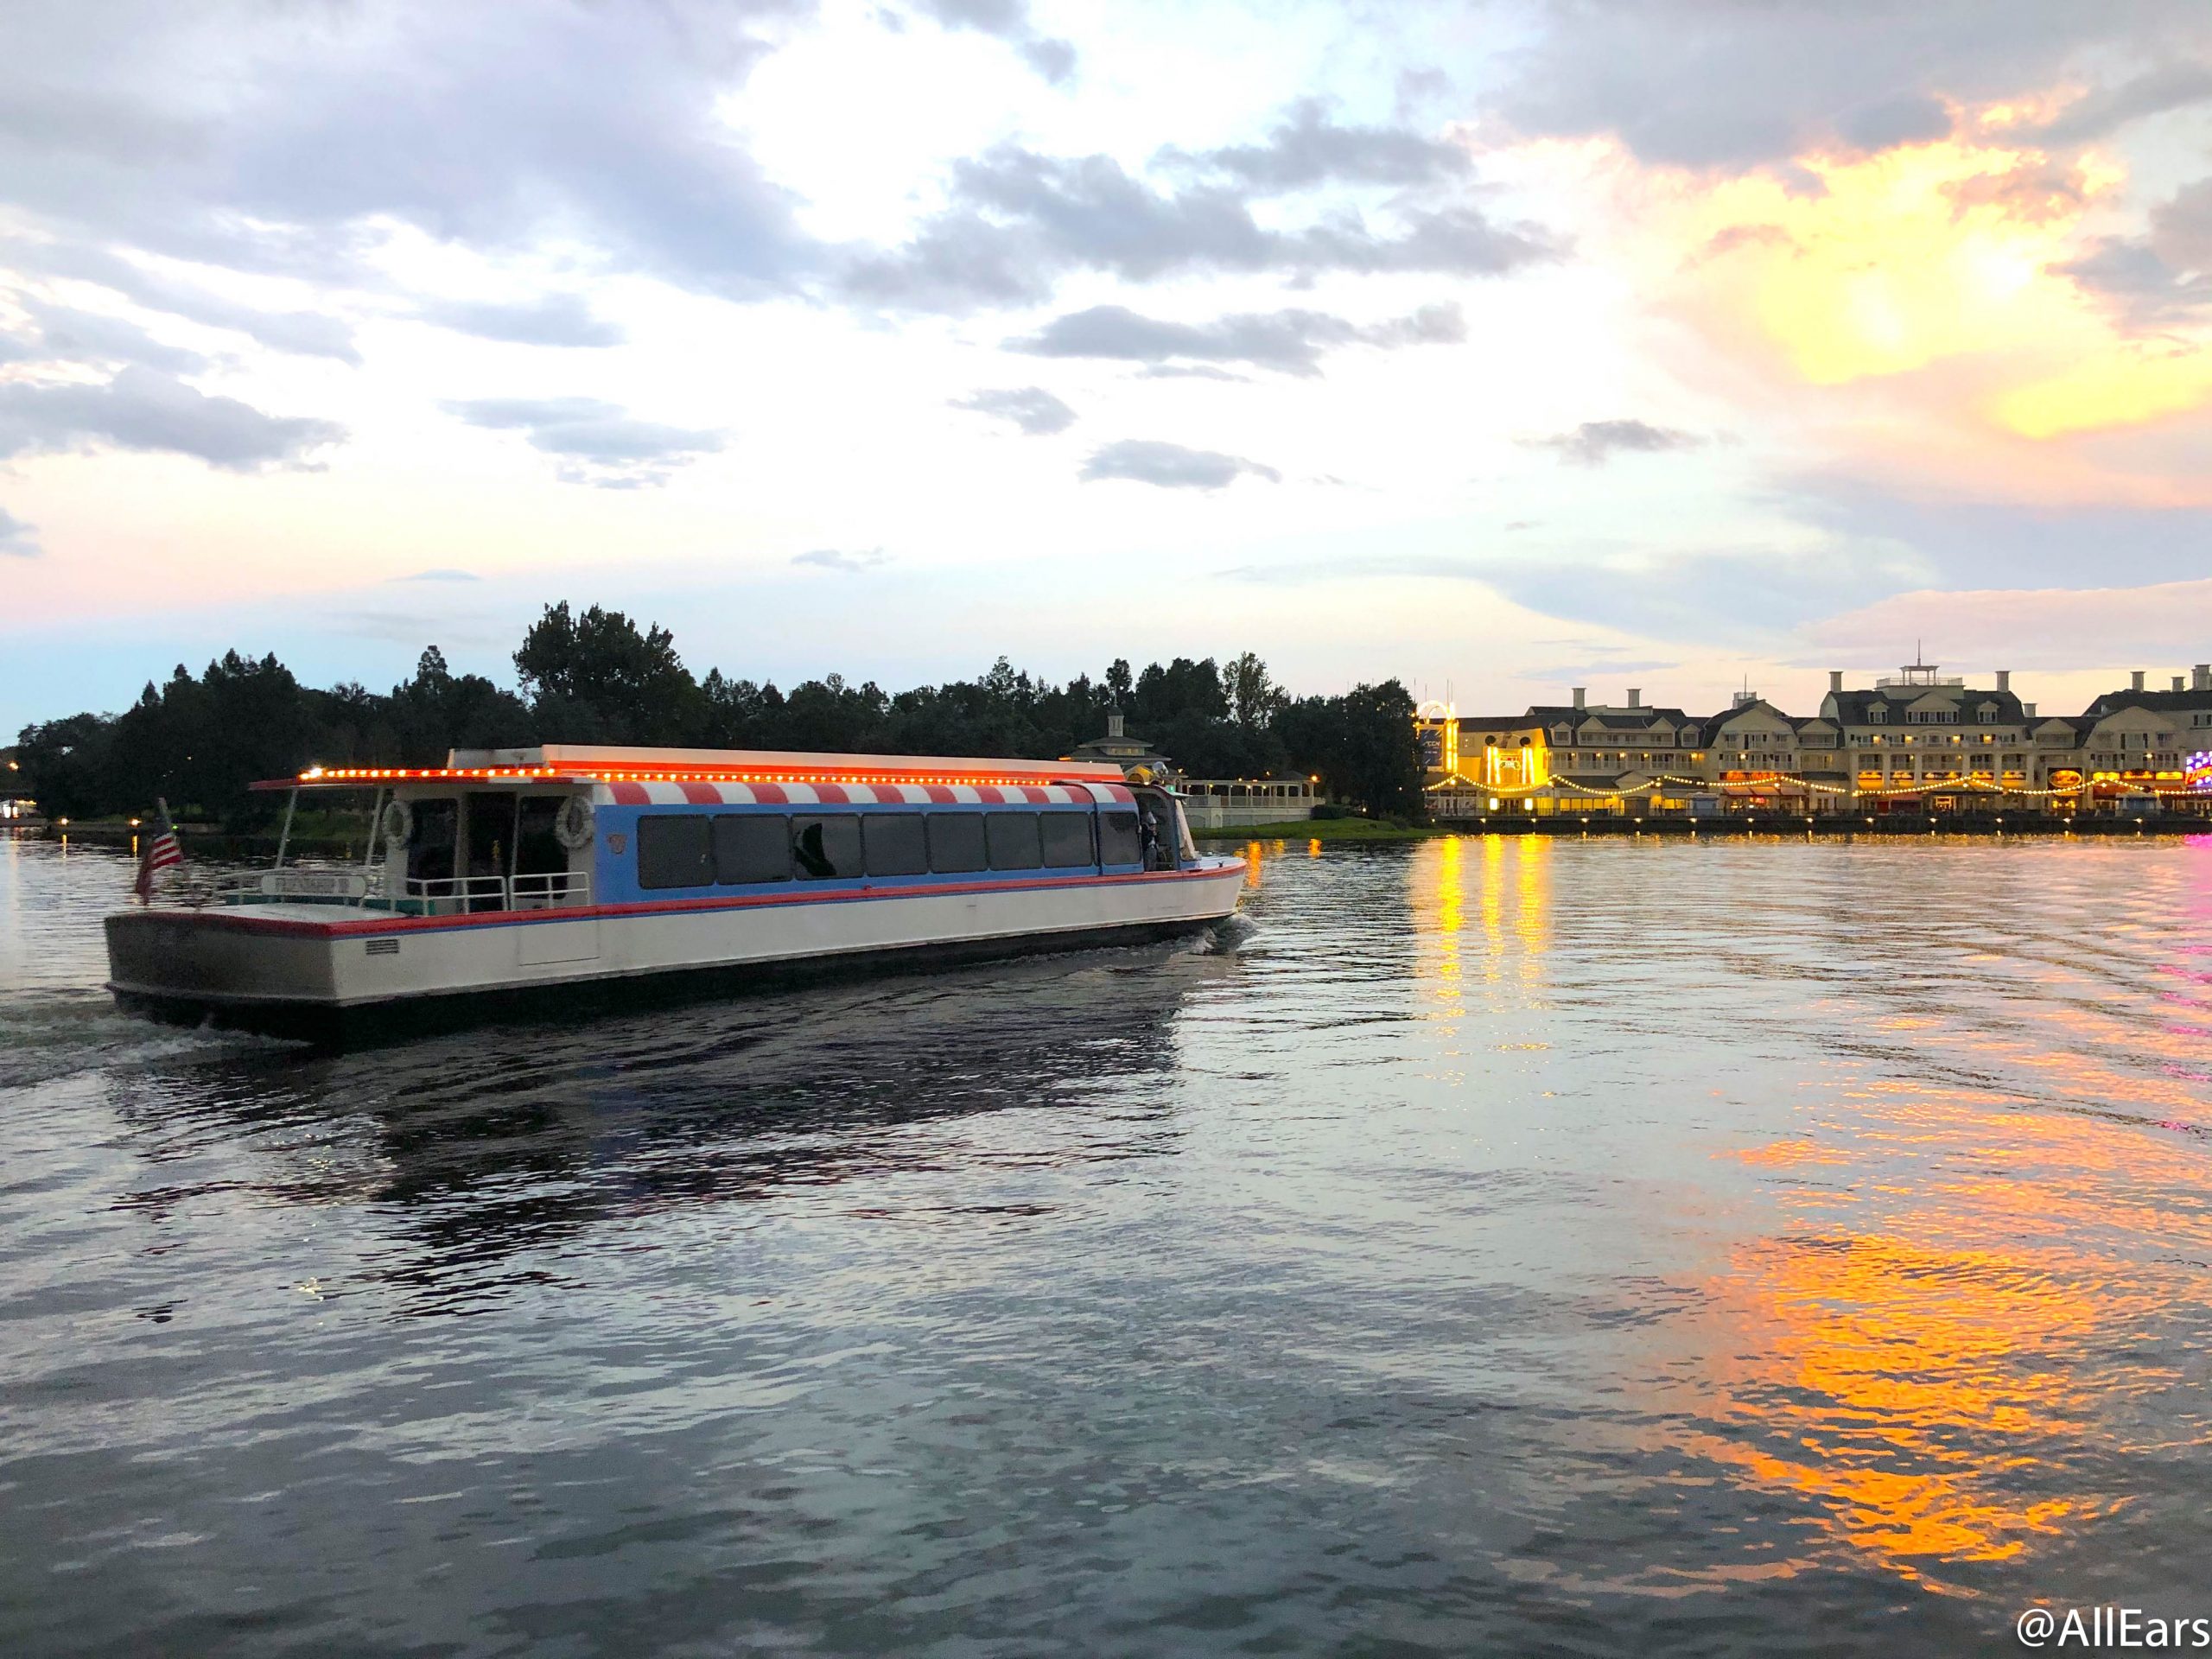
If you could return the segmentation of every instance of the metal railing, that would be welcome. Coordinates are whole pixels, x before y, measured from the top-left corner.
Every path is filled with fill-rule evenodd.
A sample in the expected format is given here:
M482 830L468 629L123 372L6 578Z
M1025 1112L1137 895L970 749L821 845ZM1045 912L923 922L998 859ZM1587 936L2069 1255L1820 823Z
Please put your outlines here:
M429 915L568 908L592 903L592 878L588 872L557 871L508 877L496 874L448 878L400 878L397 894L391 893L384 868L365 870L329 871L289 868L232 874L218 879L209 896L214 903L228 905L289 902L346 904Z

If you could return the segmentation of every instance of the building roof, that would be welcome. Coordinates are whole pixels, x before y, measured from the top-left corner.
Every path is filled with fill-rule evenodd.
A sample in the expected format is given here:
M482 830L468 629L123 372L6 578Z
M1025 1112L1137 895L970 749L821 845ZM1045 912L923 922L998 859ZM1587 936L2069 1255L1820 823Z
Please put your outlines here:
M1835 708L1834 721L1844 725L1868 725L1867 712L1878 705L1885 710L1884 724L1897 724L1895 710L1927 701L1952 704L1963 710L1994 704L1999 720L2016 722L2027 718L2020 699L2012 691L1947 684L1915 684L1828 693L1822 706Z
M2127 690L2101 694L2089 704L2083 718L2092 723L2133 707L2151 713L2198 712L2212 711L2212 690L2193 690L2156 691Z

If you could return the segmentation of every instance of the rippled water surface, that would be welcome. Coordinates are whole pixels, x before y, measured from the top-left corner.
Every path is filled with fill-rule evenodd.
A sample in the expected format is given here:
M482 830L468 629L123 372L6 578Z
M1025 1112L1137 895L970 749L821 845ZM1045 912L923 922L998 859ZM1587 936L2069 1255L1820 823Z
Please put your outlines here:
M104 1000L98 918L129 884L116 856L0 840L0 1652L40 1653L1599 1654L2009 1651L2012 1616L2033 1599L2212 1615L2212 843L1551 842L1473 838L1371 849L1267 847L1239 924L1202 945L1073 956L556 1027L507 1027L342 1058L126 1022Z

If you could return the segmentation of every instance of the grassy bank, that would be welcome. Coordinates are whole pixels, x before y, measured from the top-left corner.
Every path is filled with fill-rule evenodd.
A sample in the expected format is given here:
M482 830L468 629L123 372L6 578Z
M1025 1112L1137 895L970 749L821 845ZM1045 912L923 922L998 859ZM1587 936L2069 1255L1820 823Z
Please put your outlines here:
M1403 825L1390 822L1354 818L1336 818L1290 821L1239 827L1193 830L1198 839L1239 842L1256 840L1319 840L1325 842L1392 842L1421 840L1463 832L1435 826Z

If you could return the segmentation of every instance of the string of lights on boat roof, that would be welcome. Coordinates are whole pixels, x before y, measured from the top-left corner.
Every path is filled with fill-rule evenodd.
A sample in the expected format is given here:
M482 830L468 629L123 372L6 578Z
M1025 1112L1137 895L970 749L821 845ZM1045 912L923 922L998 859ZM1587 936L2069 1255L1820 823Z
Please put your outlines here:
M861 770L833 768L735 769L722 767L634 769L592 767L383 768L310 768L294 778L254 783L255 790L278 790L301 786L337 786L404 782L624 782L931 785L945 785L1041 786L1053 783L1084 785L1126 782L1118 767L1094 768L1074 762L1065 771L1045 770L1020 774L982 770L969 772Z

